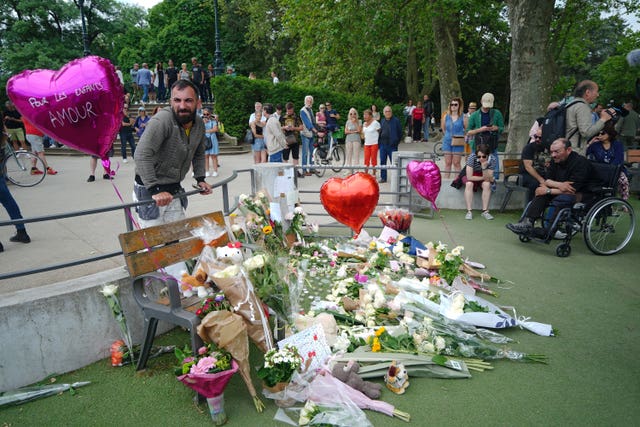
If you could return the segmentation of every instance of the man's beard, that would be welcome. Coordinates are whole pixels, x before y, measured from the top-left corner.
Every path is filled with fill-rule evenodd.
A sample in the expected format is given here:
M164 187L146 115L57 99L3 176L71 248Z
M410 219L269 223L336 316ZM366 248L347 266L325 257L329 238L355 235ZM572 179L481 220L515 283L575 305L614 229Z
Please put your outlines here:
M173 114L176 119L180 125L184 125L194 121L196 116L196 111L191 111L187 109L183 109L179 110L178 111L177 113L175 109L172 109ZM189 113L188 115L180 114L181 113Z

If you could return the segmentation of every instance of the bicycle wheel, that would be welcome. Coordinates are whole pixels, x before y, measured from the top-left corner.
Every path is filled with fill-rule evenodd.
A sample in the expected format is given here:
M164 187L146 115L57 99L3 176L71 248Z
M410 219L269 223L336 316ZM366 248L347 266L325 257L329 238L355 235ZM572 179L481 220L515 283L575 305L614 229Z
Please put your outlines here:
M437 142L434 146L434 154L439 157L441 157L445 154L444 153L442 149L442 142Z
M336 145L333 149L331 157L328 159L331 165L333 171L337 173L341 171L345 163L345 152L344 147L340 145Z
M320 150L316 147L313 151L312 156L312 160L313 162L312 167L312 171L316 176L321 177L323 176L325 172L325 168L317 168L313 167L317 165L321 167L326 160L321 159Z
M607 198L597 203L592 207L587 215L583 228L583 238L588 248L594 253L598 255L612 255L622 250L632 238L635 227L635 215L632 207L626 201L616 198Z
M23 187L28 187L37 185L45 178L46 172L43 161L37 156L32 153L19 151L6 158L5 167L6 177L14 184ZM37 168L44 173L37 175L31 175L31 169L34 164L34 160Z

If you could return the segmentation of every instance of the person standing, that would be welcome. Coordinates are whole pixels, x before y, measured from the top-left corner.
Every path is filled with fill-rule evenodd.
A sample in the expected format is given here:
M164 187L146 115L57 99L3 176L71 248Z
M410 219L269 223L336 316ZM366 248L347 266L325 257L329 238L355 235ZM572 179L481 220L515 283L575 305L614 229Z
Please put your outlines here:
M171 89L170 106L162 109L151 119L136 149L135 157L136 161L134 191L135 201L153 199L153 203L136 208L143 228L185 218L186 198L180 196L185 193L180 184L191 167L201 194L211 194L211 187L205 180L205 126L201 118L195 115L199 97L197 87L188 80L178 80Z
M135 143L133 131L134 131L134 122L129 115L128 106L126 103L123 108L123 113L121 125L119 132L120 139L121 143L121 154L123 159L123 163L128 163L127 154L127 143L129 144L131 151L131 157L134 158L136 148Z
M300 146L298 138L298 133L304 128L299 117L295 112L293 102L288 102L285 106L285 114L280 117L280 123L285 135L287 142L287 148L283 152L283 161L288 162L290 153L292 157L292 163L296 168L299 164L299 154ZM296 169L298 178L303 178L304 174L300 171Z
M23 125L22 116L15 107L14 103L10 101L6 101L5 104L6 109L3 113L3 120L4 126L14 145L15 150L21 149L26 151L27 149L25 135Z
M616 127L616 129L619 133L623 143L628 148L637 148L635 140L637 133L640 128L640 117L637 112L633 108L633 103L629 101L624 104L623 108L629 113L625 116L621 117Z
M203 99L207 102L213 102L213 96L211 90L211 79L215 76L215 72L214 68L212 64L208 64L207 68L204 72L204 85L203 83L204 90Z
M414 142L420 142L421 138L422 129L425 122L424 109L422 104L418 100L418 105L413 108L412 115L412 124L413 122L412 137Z
M333 133L338 129L338 120L340 119L340 115L332 106L331 102L325 102L326 109L325 114L327 126L327 131L329 135L329 138L332 138Z
M181 69L179 70L178 75L179 79L184 80L190 80L190 77L191 75L187 68L187 64L186 63L182 63L181 65Z
M412 118L413 110L416 108L414 107L412 99L409 99L406 106L403 109L403 113L405 117L405 124L407 136L411 138L413 133L412 131L413 125Z
M0 202L6 210L9 216L13 220L22 219L23 217L17 203L10 192L6 182L6 178L4 174L5 168L4 162L5 160L4 156L0 156ZM26 228L24 224L15 224L16 235L10 237L10 241L15 242L30 243L31 239L27 233ZM0 136L0 153L4 153L7 137L4 132ZM0 252L4 251L3 243L0 243Z
M46 169L47 174L52 175L56 175L58 172L53 169L49 166L45 155L43 138L44 134L29 121L24 116L23 119L27 140L31 146L32 152L41 159ZM36 161L34 158L31 170L31 175L42 175L44 171L40 171L36 166Z
M391 106L387 105L383 109L383 117L380 123L379 145L380 161L380 166L386 166L388 158L390 165L392 162L392 153L398 150L398 145L402 137L402 126L397 117L393 116ZM387 183L387 170L382 168L379 183Z
M209 108L205 108L203 112L203 119L205 126L205 133L210 142L209 147L205 149L205 164L206 176L217 177L218 175L218 165L219 143L217 137L217 133L219 130L218 122L214 118ZM212 167L211 173L209 170L210 163Z
M364 157L365 173L368 173L368 166L376 167L377 165L378 146L380 127L380 123L373 119L372 110L366 109L363 114L364 124L363 122L364 144ZM375 178L376 173L376 169L372 169L372 174Z
M149 90L152 83L152 74L150 70L147 63L142 63L142 69L138 70L136 80L137 85L141 88L143 92L142 97L142 102L146 104L149 100Z
M473 136L472 145L472 152L476 152L476 146L483 143L489 146L492 154L496 160L494 175L495 180L499 180L499 171L498 140L504 129L504 121L502 113L497 109L493 108L494 104L494 96L490 93L484 93L481 99L481 108L470 116L467 129L469 135Z
M574 93L574 98L566 108L566 119L565 136L571 143L571 150L583 156L585 155L588 141L602 130L607 122L612 118L615 113L612 109L602 110L598 120L594 123L592 119L592 113L590 105L596 101L599 96L599 88L597 84L590 80L584 80L577 84Z
M348 115L348 119L345 125L345 142L346 160L345 165L350 166L355 166L359 165L359 160L362 141L361 142L362 124L358 117L358 111L354 108L350 108Z
M442 145L445 161L445 171L442 177L449 178L451 172L458 173L461 167L461 160L464 155L465 144L464 138L466 123L462 113L464 106L463 100L459 97L454 97L451 100L448 108L441 121L441 129L443 133Z
M263 105L259 102L254 103L254 111L250 116L249 121L249 125L253 135L253 139L252 148L254 160L254 164L263 163L267 162L268 159L263 130L266 125L266 117L263 116Z
M166 97L166 90L165 83L166 79L165 72L162 61L158 61L155 68L155 73L154 82L157 82L156 87L156 98L158 102L164 102Z
M275 85L279 83L279 80L275 71L272 71L271 73L272 83Z
M166 100L168 96L170 89L173 85L178 79L178 69L176 68L173 60L169 58L167 67L165 70L165 94L163 95L163 99Z
M428 142L429 138L429 132L431 127L432 119L434 116L434 105L428 94L425 94L423 98L423 107L425 119L423 126L423 141ZM462 109L459 111L463 111Z
M205 73L202 67L198 62L197 58L193 57L191 59L192 64L191 73L191 79L194 83L198 89L200 94L202 95L201 99L204 100L205 89L204 86L205 77Z
M315 118L312 108L314 99L310 94L304 97L304 106L300 111L300 115L303 125L303 130L300 132L302 144L302 161L303 171L307 177L311 175L310 167L304 168L312 164L312 159L311 159L313 151L314 138L318 131L316 127Z
M264 132L265 142L269 156L269 162L283 162L283 151L286 147L286 138L281 128L280 123L274 114L275 112L275 107L271 104L268 103L263 106L263 112L267 120L266 126L264 128Z
M140 99L140 88L137 82L137 75L139 71L139 65L138 63L134 63L132 68L129 71L132 82L132 96L129 102L133 102L134 100L139 101Z

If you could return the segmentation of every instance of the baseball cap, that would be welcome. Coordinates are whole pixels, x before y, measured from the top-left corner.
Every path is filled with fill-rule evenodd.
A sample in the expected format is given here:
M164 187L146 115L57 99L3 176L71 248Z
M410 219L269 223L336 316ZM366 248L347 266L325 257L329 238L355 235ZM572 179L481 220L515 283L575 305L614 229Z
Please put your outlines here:
M468 106L468 108L477 108L477 106L476 102L470 102Z
M145 111L145 108L141 106L138 108L138 111Z
M482 97L481 99L481 103L483 108L493 108L494 102L494 98L493 94L489 93L485 93Z

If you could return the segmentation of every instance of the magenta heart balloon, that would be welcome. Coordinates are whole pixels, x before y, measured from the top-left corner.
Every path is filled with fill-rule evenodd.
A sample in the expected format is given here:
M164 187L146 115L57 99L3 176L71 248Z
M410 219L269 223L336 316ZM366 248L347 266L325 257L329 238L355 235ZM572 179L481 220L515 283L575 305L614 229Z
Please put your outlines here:
M48 70L27 70L10 78L7 84L7 94L20 113L47 135L66 145L86 153L105 159L120 128L124 98L123 88L112 64L106 59L94 55L69 62L58 71Z
M408 178L412 186L422 197L431 202L435 210L438 210L435 201L440 191L441 185L441 173L439 168L435 162L431 161L424 161L420 162L412 159L407 165L406 170Z

